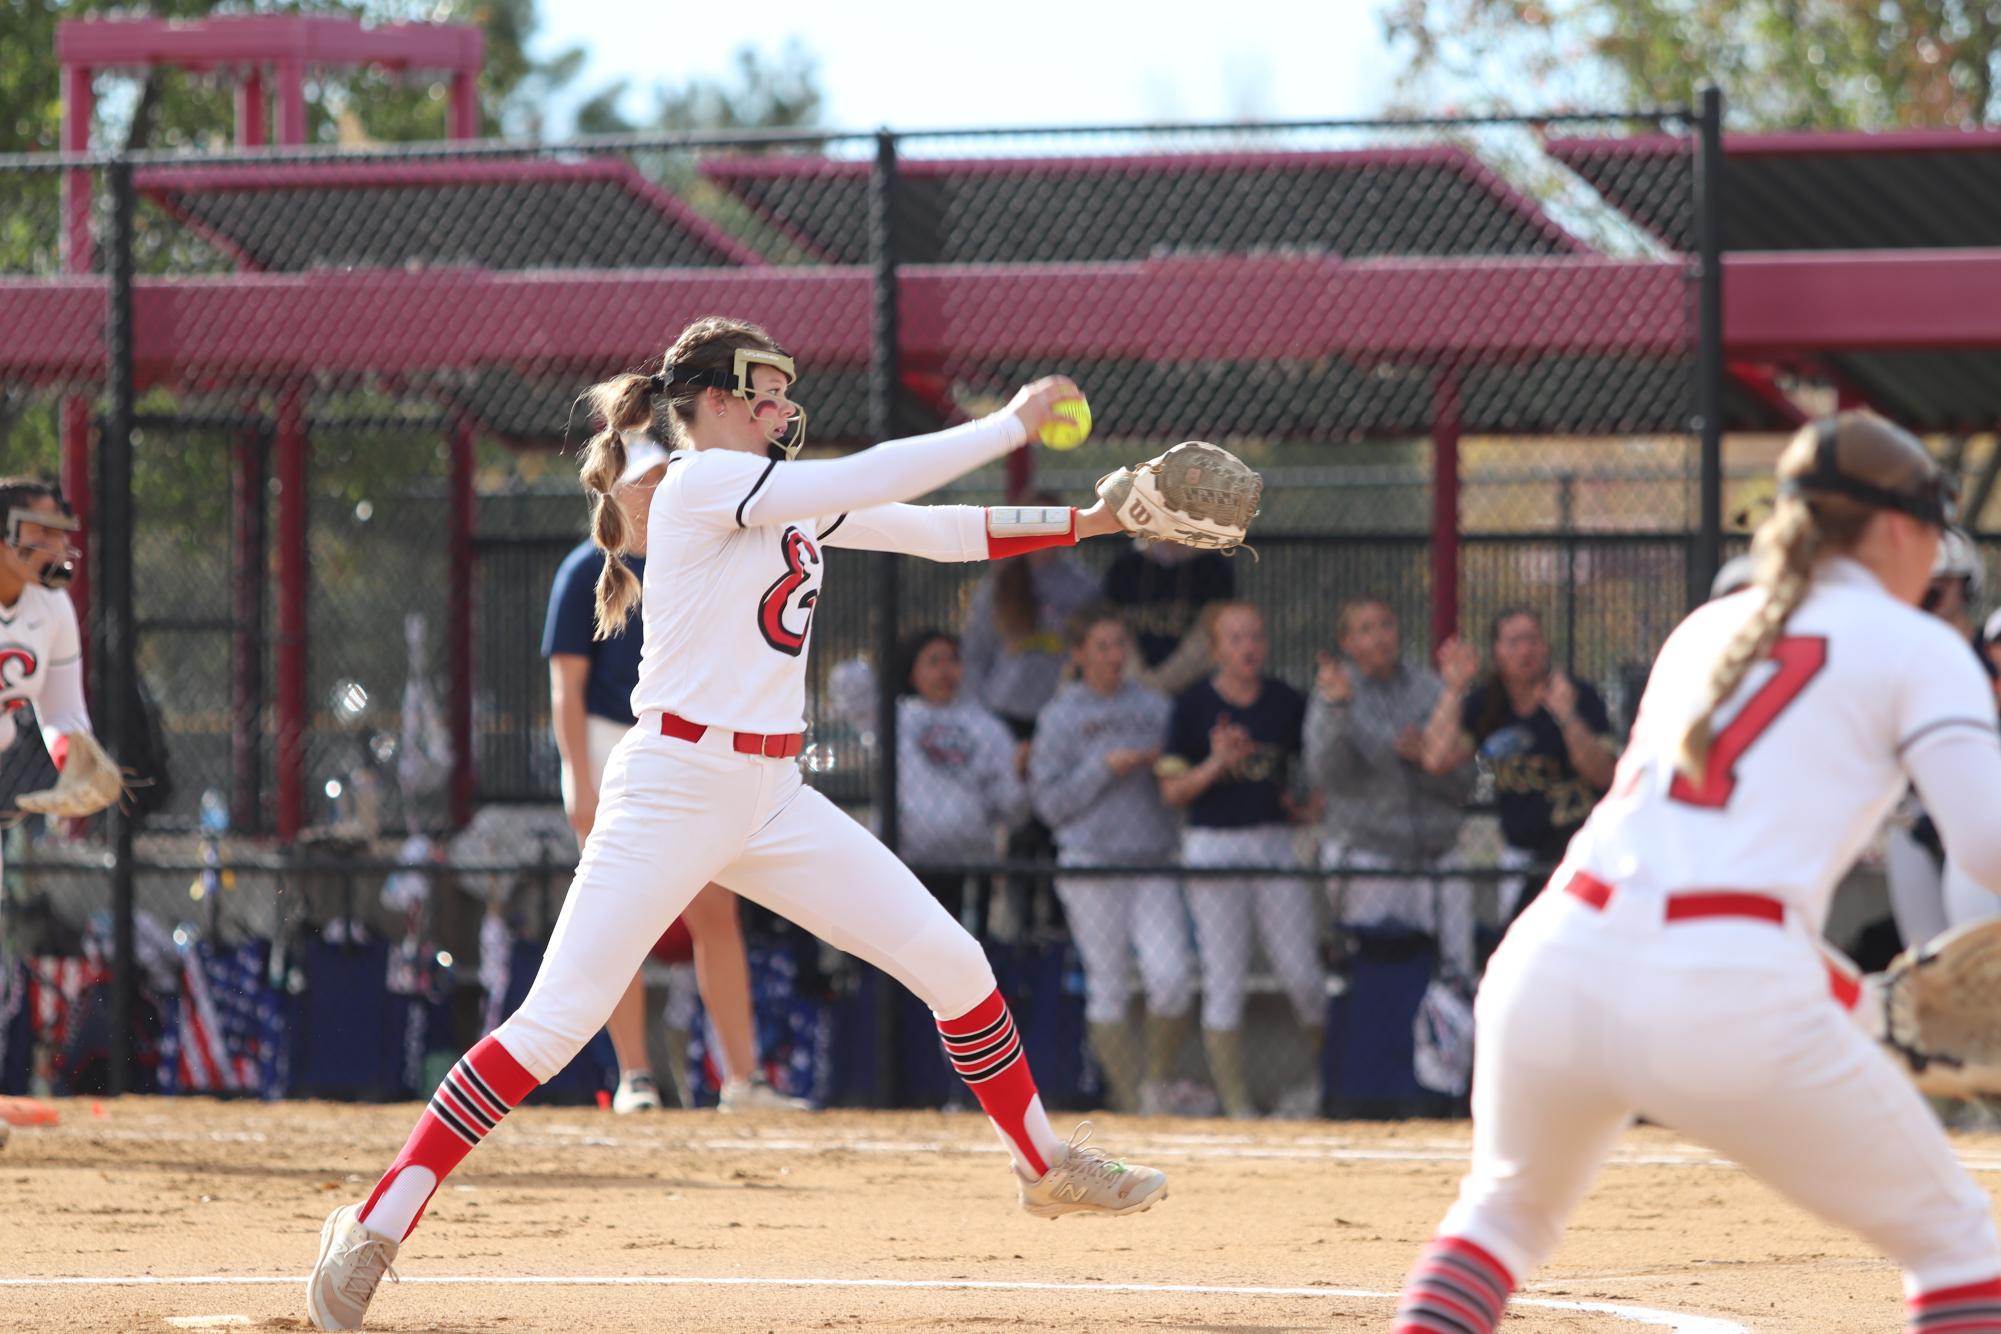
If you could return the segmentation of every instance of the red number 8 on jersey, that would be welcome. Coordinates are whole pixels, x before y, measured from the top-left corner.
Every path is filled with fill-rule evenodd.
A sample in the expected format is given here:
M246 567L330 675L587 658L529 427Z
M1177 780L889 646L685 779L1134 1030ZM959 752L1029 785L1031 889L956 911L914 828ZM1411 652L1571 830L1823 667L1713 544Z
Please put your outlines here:
M795 595L815 577L821 560L818 550L808 538L796 528L787 528L780 539L787 570L762 594L757 611L759 628L766 642L779 651L795 658L802 653L809 632L813 608L817 600L817 587L798 598L798 606L805 614L804 622L796 632L785 624L785 614Z

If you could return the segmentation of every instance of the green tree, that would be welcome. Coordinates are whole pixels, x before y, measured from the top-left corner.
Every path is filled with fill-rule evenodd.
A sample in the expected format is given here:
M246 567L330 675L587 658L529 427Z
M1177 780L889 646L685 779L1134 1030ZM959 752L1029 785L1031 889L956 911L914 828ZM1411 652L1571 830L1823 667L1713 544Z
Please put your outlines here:
M679 85L661 84L654 86L652 114L640 123L629 119L618 109L628 90L624 80L610 85L578 107L575 126L580 133L620 133L650 130L680 131L804 127L817 125L823 105L817 60L794 38L769 55L753 44L741 45L733 54L733 69L727 78L696 78Z
M536 0L361 0L148 0L142 12L159 18L192 18L241 13L349 14L375 24L422 20L477 23L486 37L480 90L483 135L518 126L541 100L577 74L583 53L572 50L538 63L526 53L537 26ZM57 21L113 12L130 18L135 7L112 0L14 0L7 8L7 40L0 44L0 152L55 151L60 145L61 103L60 68L53 58ZM234 121L230 90L217 81L179 71L151 71L133 97L105 100L95 138L98 148L211 147L229 143ZM444 138L448 98L441 82L413 83L379 69L338 73L308 95L309 136L316 142L332 142L342 134L344 121L373 138L392 141Z
M2001 117L1996 98L1996 62L2001 56L2001 5L1981 0L1389 0L1380 14L1386 38L1406 55L1404 97L1435 107L1445 101L1476 110L1542 110L1692 103L1702 85L1713 81L1725 90L1732 125L1750 128L1872 129L1985 125Z

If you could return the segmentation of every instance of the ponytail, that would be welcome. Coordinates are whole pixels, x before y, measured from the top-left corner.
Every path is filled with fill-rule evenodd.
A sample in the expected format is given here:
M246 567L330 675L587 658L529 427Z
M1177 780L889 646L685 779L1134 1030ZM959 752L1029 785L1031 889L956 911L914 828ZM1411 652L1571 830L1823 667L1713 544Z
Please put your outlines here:
M646 430L652 422L653 381L647 376L627 373L592 387L584 396L603 426L587 443L580 466L580 478L591 499L591 537L604 554L604 562L596 584L595 613L595 639L603 640L621 632L641 592L640 581L620 558L633 536L627 517L614 494L628 462L623 432Z

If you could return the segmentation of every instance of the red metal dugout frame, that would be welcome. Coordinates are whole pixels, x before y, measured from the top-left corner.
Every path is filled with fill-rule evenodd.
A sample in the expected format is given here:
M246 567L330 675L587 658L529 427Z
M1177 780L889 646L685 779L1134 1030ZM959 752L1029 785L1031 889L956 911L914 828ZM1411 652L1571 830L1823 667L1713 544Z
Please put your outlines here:
M235 76L235 142L242 148L266 144L267 74L277 83L276 144L288 147L306 143L305 79L310 68L384 68L396 71L438 71L450 77L447 136L458 141L478 136L478 81L483 65L484 35L473 25L413 23L370 27L353 18L250 14L190 21L153 19L65 20L57 25L56 46L62 70L64 152L88 153L97 73L167 68ZM307 729L307 598L305 478L309 475L309 442L297 404L302 385L281 385L275 471L281 486L277 540L279 576L276 702L277 798L272 824L280 839L293 840L305 824L304 760ZM73 395L61 407L63 484L88 532L90 513L90 405ZM86 170L64 174L64 261L69 274L91 273L92 177ZM449 634L465 633L466 643L448 643L448 704L454 736L470 737L470 618L454 615ZM264 526L246 511L263 496L239 477L234 522L236 543L261 542ZM458 749L451 791L454 822L470 816L470 752ZM452 503L470 505L470 454L453 435ZM81 617L89 618L90 583L86 568L71 587ZM238 700L232 727L257 729L260 710ZM234 736L234 754L254 753L256 737ZM471 530L470 509L450 516L454 532ZM453 604L469 600L469 588L454 589Z

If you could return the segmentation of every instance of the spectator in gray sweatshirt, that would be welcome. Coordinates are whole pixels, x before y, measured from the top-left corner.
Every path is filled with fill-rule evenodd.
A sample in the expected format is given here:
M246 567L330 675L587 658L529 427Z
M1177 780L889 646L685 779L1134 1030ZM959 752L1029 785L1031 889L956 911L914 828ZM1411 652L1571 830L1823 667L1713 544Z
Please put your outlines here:
M1075 678L1061 688L1039 716L1029 766L1033 807L1054 832L1060 867L1162 867L1162 874L1056 876L1055 886L1084 965L1088 1034L1116 1110L1157 1113L1194 1014L1195 964L1182 897L1170 870L1179 844L1178 822L1162 800L1153 772L1166 737L1170 705L1165 697L1125 678L1132 642L1118 609L1099 603L1075 615L1066 633ZM1135 959L1147 1003L1143 1037L1137 1044L1128 1013Z
M1019 741L1031 738L1038 713L1054 695L1066 660L1062 634L1071 616L1098 598L1098 583L1069 548L1049 548L996 562L975 587L968 603L963 642L966 696L995 713ZM995 907L996 930L1009 937L1030 925L1043 926L1055 915L1050 878L1042 873L1007 877L1004 899ZM1054 844L1046 824L1032 817L1012 834L1005 849L1009 861L1047 865L1053 858ZM1032 492L1018 499L1020 504L1059 507L1067 502L1047 492Z
M963 645L966 689L969 697L1001 717L1018 739L1027 740L1033 732L1037 715L1055 693L1066 659L1062 634L1071 617L1098 598L1098 582L1068 549L1050 548L997 562L975 587L968 606ZM1037 492L1021 503L1058 506L1066 502Z
M1338 872L1328 882L1338 919L1349 927L1403 926L1434 937L1446 968L1469 983L1474 979L1474 918L1472 885L1460 875L1456 847L1466 801L1477 776L1470 760L1435 776L1423 768L1423 731L1444 686L1434 671L1402 662L1399 626L1393 609L1380 597L1364 596L1345 603L1338 619L1339 658L1323 653L1305 724L1304 744L1309 780L1326 798L1321 850L1322 866ZM1417 878L1371 871L1413 871Z
M971 930L980 931L983 878L946 870L924 871L924 866L945 867L993 861L999 836L1024 821L1029 804L1021 779L1022 747L992 713L961 693L962 673L957 638L940 630L925 630L906 641L899 656L898 761L900 856L920 871L920 880Z

